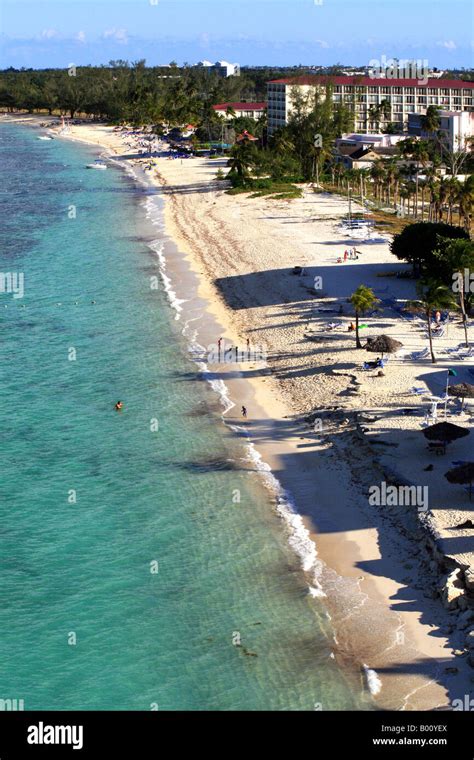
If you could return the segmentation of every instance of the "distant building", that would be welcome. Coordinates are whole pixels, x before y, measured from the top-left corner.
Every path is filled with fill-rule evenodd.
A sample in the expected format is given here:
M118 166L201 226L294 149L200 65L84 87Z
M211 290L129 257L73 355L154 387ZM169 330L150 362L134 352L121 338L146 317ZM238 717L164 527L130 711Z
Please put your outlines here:
M439 131L445 134L446 142L451 150L461 150L466 148L470 139L474 137L474 112L464 111L444 111L439 111L440 123ZM422 128L423 113L414 113L408 115L408 131L410 135L429 139L430 135Z
M342 147L365 148L389 148L394 146L401 140L405 139L407 135L401 134L394 135L390 134L363 134L354 133L344 135L340 138L335 139L336 148Z
M371 168L374 163L379 160L393 158L396 156L396 149L389 147L370 148L362 147L356 148L344 147L339 148L339 160L347 169L366 169Z
M228 119L234 118L233 116L227 115L227 110L232 109L235 113L235 117L246 117L258 120L264 112L266 108L266 102L231 102L229 103L223 103L212 106L213 109L220 115Z
M214 73L221 77L240 76L240 65L236 63L231 63L224 61L218 61L214 63L204 60L197 63L196 66L205 69L210 73Z
M362 133L379 133L388 123L393 123L400 132L407 128L409 113L422 113L431 105L455 111L474 111L474 83L460 80L429 79L425 85L416 79L396 79L374 78L367 76L325 76L307 75L268 81L268 121L270 134L287 123L293 107L293 92L296 91L303 95L318 92L324 93L328 84L332 89L333 102L352 106L354 110L355 130ZM387 101L390 107L386 116L382 115L379 120L374 119L372 107L378 107L383 101Z

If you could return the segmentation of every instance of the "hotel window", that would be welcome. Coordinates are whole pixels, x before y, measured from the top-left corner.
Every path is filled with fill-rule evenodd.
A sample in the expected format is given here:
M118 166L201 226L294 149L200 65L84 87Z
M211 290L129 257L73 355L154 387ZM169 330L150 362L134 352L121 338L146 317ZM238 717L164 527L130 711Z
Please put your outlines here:
M382 94L391 94L392 88L390 87L382 87L381 92L382 90Z
M463 89L462 93L463 93L464 96L471 96L472 92L472 90L470 89Z
M410 94L414 94L414 90L415 91L413 87L406 87L405 89L405 93Z
M400 87L393 87L393 93L398 94L402 94L402 88Z
M334 85L334 93L340 93L342 88L341 87L340 85L336 85L335 87Z
M369 86L368 89L369 92L371 93L378 92L378 87L373 86Z
M378 95L369 95L368 97L368 101L370 104L374 104L378 103Z
M411 104L415 102L415 97L413 96L407 96L406 98L406 102Z
M399 96L394 96L393 100L395 104L396 103L402 103L403 101L403 96L397 95Z
M431 88L433 87L429 88L428 89L428 94L431 95L437 95L438 93L438 89L436 88Z
M425 96L418 96L418 102L421 106L421 104L426 104L427 102L427 97Z
M411 104L407 104L405 108L405 111L408 113L413 113L415 110L415 106Z
M429 104L432 105L438 105L438 97L429 97L428 100Z

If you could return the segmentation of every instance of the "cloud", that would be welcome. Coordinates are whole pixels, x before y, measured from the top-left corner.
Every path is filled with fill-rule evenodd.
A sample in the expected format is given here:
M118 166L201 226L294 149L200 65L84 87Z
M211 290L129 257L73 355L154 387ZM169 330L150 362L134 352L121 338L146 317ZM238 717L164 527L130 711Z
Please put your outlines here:
M118 29L115 27L104 31L103 35L102 35L104 39L111 39L122 44L128 44L128 35L127 30L122 28Z
M44 29L39 36L40 36L41 39L53 39L58 37L58 32L54 29Z
M86 39L86 35L85 35L84 31L81 30L76 34L75 39L76 41L81 43L85 43Z
M449 40L447 41L439 41L436 43L438 47L441 47L450 50L456 50L457 46L453 40Z
M318 39L314 41L315 44L322 48L327 49L330 47L328 43L324 40L322 40Z

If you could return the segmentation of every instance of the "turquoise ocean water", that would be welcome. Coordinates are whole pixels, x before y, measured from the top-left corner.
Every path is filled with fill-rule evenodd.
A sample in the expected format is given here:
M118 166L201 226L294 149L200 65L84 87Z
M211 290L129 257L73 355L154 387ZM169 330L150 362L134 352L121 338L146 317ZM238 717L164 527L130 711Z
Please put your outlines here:
M0 131L1 272L24 274L24 298L1 292L0 391L0 698L24 699L25 709L200 710L272 710L355 709L368 706L359 686L332 656L332 633L324 607L309 594L285 529L257 472L238 466L246 457L243 441L233 439L220 421L219 398L189 360L186 343L163 286L150 290L150 276L159 274L158 257L146 242L156 234L144 212L145 190L113 164L106 172L85 170L85 164L96 156L92 148L63 140L39 141L34 129L3 124ZM124 413L114 413L113 403L124 400ZM233 502L238 489L241 503Z

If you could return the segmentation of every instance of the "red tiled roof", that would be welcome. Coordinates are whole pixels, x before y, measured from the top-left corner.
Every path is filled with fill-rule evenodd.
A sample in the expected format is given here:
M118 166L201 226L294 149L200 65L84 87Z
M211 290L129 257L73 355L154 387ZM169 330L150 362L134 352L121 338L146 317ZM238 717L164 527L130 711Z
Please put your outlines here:
M227 110L227 108L232 108L237 111L238 110L264 110L267 106L266 102L234 102L230 103L224 103L211 106L215 110Z
M427 84L422 83L417 79L393 79L376 77L352 75L350 76L340 75L336 76L330 75L304 75L302 76L271 80L267 83L272 84L283 84L306 85L317 84L350 85L352 84L366 86L400 86L417 87L454 88L460 89L463 88L470 89L474 88L474 82L458 80L434 79L429 79Z

